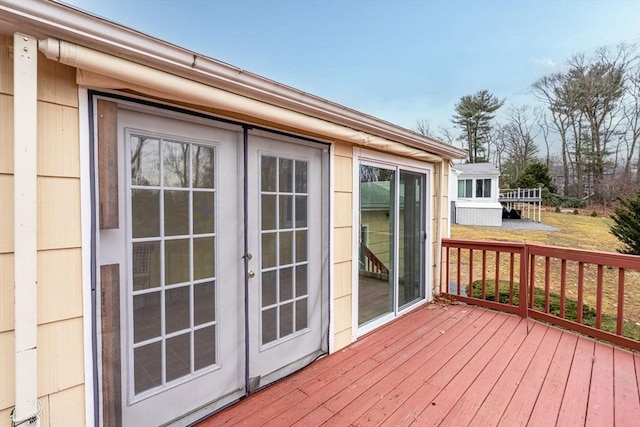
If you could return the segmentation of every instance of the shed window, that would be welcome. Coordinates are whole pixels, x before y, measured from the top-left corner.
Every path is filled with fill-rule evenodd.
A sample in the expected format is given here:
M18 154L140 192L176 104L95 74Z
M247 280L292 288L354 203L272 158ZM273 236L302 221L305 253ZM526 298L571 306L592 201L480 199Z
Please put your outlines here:
M491 197L491 179L479 179L477 180L476 181L476 197L479 198L487 198Z
M472 192L472 186L473 180L469 179L465 179L467 180L459 180L458 183L458 197L465 198L469 198L473 197Z

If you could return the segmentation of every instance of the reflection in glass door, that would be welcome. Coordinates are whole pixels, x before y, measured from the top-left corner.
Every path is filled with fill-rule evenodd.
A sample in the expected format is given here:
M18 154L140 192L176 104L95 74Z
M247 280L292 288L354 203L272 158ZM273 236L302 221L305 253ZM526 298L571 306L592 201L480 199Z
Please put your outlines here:
M394 270L394 229L395 171L374 166L360 165L360 210L361 238L359 244L359 278L358 323L361 325L392 312L394 308L393 274Z
M426 186L426 177L424 173L408 171L397 168L361 164L359 170L360 180L360 204L359 208L360 224L358 283L358 325L362 326L376 320L393 314L425 298Z

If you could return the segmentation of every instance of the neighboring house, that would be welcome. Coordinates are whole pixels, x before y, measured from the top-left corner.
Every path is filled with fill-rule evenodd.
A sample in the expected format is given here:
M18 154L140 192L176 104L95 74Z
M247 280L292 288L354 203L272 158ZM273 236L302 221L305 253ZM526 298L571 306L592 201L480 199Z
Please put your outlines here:
M155 425L192 422L310 363L318 357L344 348L362 335L431 300L441 267L440 242L447 234L449 161L466 157L460 149L181 48L67 6L49 1L0 0L0 418L5 426L13 409L15 420L31 417L41 408L40 425ZM375 272L362 267L361 260L375 256L385 268Z
M465 225L502 226L502 206L499 202L499 171L492 163L468 163L453 165L457 175L457 184L455 206L455 223Z

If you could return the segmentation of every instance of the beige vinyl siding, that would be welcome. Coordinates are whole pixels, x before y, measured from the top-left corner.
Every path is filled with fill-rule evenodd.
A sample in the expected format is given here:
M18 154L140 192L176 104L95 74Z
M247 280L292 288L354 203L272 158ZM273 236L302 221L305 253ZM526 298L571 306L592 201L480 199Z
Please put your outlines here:
M352 267L353 245L352 241L353 231L353 172L352 155L353 149L351 145L343 144L334 144L334 192L333 196L334 216L334 241L332 246L334 255L334 277L333 290L334 306L333 310L334 352L351 343L352 335Z
M38 394L44 410L40 426L84 425L84 380L81 261L80 186L79 138L78 127L78 90L75 81L75 69L50 61L38 55L38 148L37 157L38 185L38 258ZM13 62L8 53L13 38L0 35L0 149L0 379L0 427L8 425L8 415L14 405L14 271L13 154Z

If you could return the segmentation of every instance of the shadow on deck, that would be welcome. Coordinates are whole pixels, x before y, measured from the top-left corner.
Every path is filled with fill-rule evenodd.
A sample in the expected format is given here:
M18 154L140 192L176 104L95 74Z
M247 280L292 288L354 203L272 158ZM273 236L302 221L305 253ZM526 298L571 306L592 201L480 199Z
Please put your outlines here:
M567 426L571 425L620 426L637 425L640 415L638 376L640 369L640 355L556 327L504 313L465 305L444 306L429 304L367 335L348 347L321 359L304 369L220 412L202 422L199 426L256 425L285 426L294 425L314 426L441 425L445 426L496 425Z

